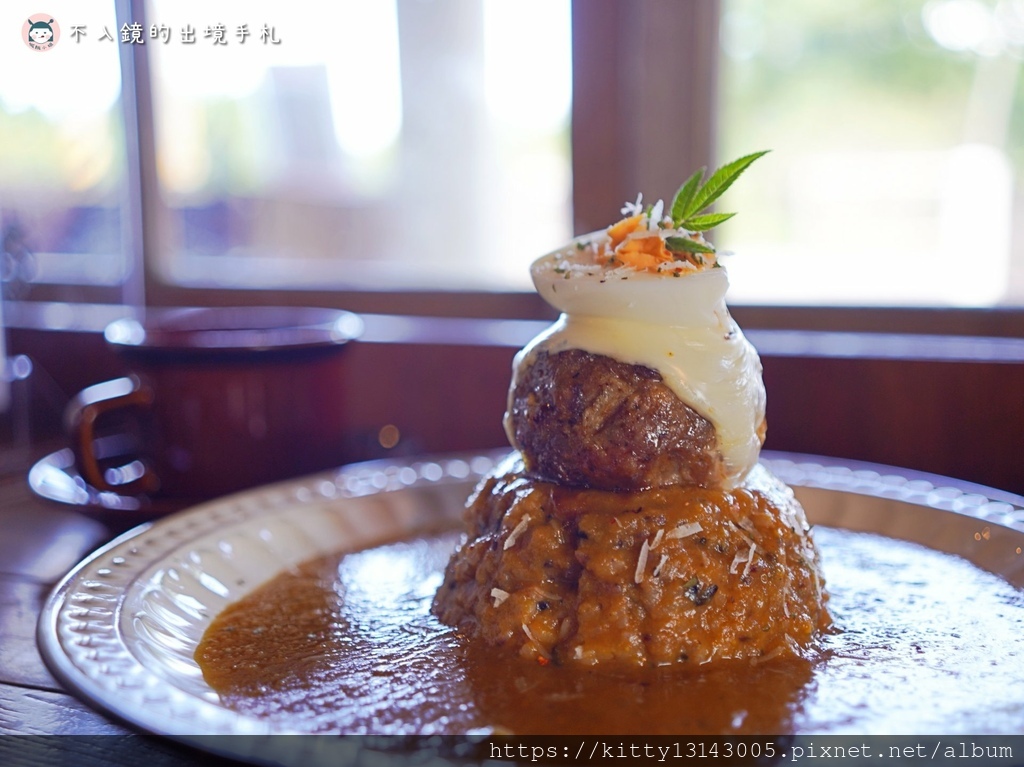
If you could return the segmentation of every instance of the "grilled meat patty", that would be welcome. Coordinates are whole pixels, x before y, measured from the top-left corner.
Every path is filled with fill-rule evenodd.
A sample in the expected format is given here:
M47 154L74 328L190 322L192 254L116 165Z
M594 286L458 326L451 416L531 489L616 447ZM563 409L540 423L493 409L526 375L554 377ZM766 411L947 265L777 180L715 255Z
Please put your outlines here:
M683 402L664 383L659 373L645 366L625 364L607 357L573 349L554 354L538 349L529 367L520 373L513 392L509 416L516 445L521 451L530 474L560 485L607 490L635 490L672 485L718 486L725 472L713 424Z

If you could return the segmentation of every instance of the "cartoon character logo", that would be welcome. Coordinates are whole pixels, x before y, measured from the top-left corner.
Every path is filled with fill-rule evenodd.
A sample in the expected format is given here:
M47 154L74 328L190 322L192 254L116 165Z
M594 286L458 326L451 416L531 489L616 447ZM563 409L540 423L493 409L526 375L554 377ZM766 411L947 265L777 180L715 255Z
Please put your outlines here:
M60 31L59 26L49 14L36 14L29 17L27 21L23 26L22 35L24 41L32 50L41 51L48 51L56 45L60 37Z

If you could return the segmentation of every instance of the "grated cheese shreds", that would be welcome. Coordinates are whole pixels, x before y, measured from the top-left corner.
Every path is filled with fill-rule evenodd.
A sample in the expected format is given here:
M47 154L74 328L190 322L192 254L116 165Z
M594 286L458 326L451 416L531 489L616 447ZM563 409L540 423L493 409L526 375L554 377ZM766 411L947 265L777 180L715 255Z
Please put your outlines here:
M754 554L756 550L756 544L752 542L747 556L746 564L741 577L745 578L748 575L754 559Z
M702 526L697 522L680 525L667 533L665 537L669 539L677 539L691 536L703 530Z
M755 542L750 542L750 547L745 555L741 552L737 553L730 565L729 573L734 574L738 571L740 563L745 563L741 577L745 578L748 575L754 560L754 555L757 547Z
M786 648L780 644L770 652L762 656L753 658L751 660L751 664L755 666L768 661L783 654Z
M499 607L510 596L509 592L503 590L498 588L492 588L490 595L494 601L494 607Z
M822 593L822 587L817 568L811 565L811 573L813 578L816 598L820 600ZM812 558L808 559L809 562L813 562L813 551L812 553Z
M784 633L783 638L787 645L793 653L793 654L798 656L801 654L799 645L797 643L788 633Z
M637 565L634 576L634 582L639 585L643 580L649 554L650 550L650 546L647 540L645 539L642 545L638 559Z
M530 641L532 641L543 658L547 659L549 656L547 651L532 632L527 624L524 623L520 626Z
M668 555L662 553L660 559L653 572L651 577L657 578L659 577L662 569L668 559Z
M744 554L740 552L736 554L730 566L729 570L730 574L735 574L738 570L741 563L745 562Z
M522 629L528 638L528 639L532 641L539 646L539 643L527 624L524 623L520 625Z
M659 528L656 533L650 545L650 550L655 550L660 544L664 536L664 529Z
M508 550L514 545L519 535L528 528L530 518L527 513L520 521L511 532L503 545L503 550Z
M572 630L572 625L568 618L564 618L561 622L559 626L559 632L558 636L560 641L564 640L568 637Z
M635 202L625 202L620 212L625 216L631 216L638 215L643 212L642 193L638 193L637 198Z

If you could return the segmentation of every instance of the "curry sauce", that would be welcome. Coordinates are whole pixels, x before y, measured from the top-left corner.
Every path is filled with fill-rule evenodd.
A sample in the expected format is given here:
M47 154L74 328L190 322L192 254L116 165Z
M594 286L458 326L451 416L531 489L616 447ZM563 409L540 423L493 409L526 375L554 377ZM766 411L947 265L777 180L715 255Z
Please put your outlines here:
M881 536L818 527L814 530L825 560L831 595L829 605L838 630L823 636L821 652L811 658L730 661L699 666L618 670L540 663L468 638L437 621L429 609L459 535L454 533L398 542L369 550L320 558L275 578L216 617L195 654L207 680L227 706L249 715L274 718L282 726L305 732L419 734L495 730L519 733L678 734L833 732L1014 732L1024 720L1024 598L1014 587L956 557Z

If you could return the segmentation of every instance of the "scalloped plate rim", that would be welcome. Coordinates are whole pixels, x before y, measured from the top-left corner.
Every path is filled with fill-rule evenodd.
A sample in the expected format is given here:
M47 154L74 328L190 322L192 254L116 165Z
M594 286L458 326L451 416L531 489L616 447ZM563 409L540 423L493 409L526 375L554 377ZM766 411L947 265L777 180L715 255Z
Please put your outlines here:
M211 716L225 725L213 731L184 727L176 720L170 723L154 708L113 699L101 681L105 676L102 659L91 666L71 657L66 646L71 602L82 595L85 579L116 553L151 544L162 553L141 558L135 578L200 537L239 526L297 504L372 496L391 491L443 485L466 485L510 451L506 449L392 461L371 461L261 487L206 502L155 521L145 523L109 541L73 568L53 589L44 604L37 626L37 640L44 661L56 678L75 694L111 716L152 733L183 741L211 752L223 748L204 740L206 735L239 734L262 736L289 733L268 720L256 720L194 697L193 722ZM794 486L894 500L927 509L962 515L969 520L1005 528L1024 541L1024 497L937 475L869 463L809 455L763 451L763 461L778 476ZM238 758L265 763L281 763L262 743L237 741L226 753ZM140 703L178 694L147 677ZM119 630L125 594L107 596L117 605L110 629L123 645ZM330 484L339 490L335 496L323 495ZM964 508L955 508L958 499L971 502ZM128 664L140 662L132 655Z

